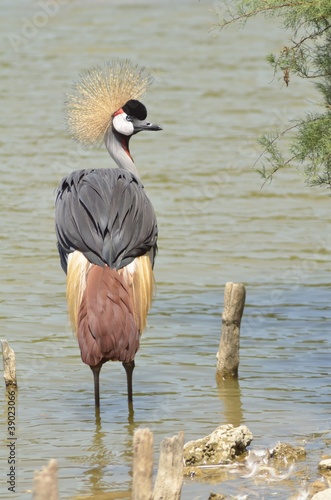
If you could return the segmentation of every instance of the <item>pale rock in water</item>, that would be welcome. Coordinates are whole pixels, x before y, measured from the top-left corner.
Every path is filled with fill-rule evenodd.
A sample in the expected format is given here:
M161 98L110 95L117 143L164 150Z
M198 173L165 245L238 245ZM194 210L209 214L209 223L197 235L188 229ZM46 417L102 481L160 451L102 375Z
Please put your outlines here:
M331 500L331 488L329 488L327 489L322 491L315 494L312 498L312 500Z
M324 459L319 463L318 468L323 472L327 472L331 473L331 459Z
M186 466L215 465L225 461L231 460L245 452L247 447L251 443L253 436L247 427L243 425L236 427L230 424L220 426L209 435L203 438L186 443L184 447L184 462Z

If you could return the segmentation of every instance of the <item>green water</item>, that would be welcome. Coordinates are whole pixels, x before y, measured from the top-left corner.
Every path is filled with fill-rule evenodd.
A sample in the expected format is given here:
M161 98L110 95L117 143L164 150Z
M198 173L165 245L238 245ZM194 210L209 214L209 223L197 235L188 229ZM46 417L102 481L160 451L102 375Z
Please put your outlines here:
M285 37L274 22L255 19L243 30L209 31L216 18L212 12L223 4L207 1L62 1L52 14L44 15L39 1L4 1L1 23L1 109L0 260L1 264L0 303L1 337L7 338L16 352L19 383L17 429L17 494L8 493L4 478L7 471L7 409L4 393L1 399L0 498L30 499L33 473L51 458L58 459L60 498L97 497L106 492L123 492L123 498L129 498L132 472L132 439L134 428L147 426L154 432L156 454L161 440L184 429L186 441L206 435L222 423L245 424L254 434L253 448L263 448L284 441L307 447L307 459L286 484L244 479L237 474L217 485L185 479L182 499L207 499L210 491L236 496L247 494L261 498L287 498L302 487L301 477L317 478L317 462L327 453L330 423L330 199L324 191L307 189L299 171L286 170L278 174L272 184L261 189L261 180L251 168L258 155L255 137L272 128L282 128L315 106L317 95L309 84L295 80L286 89L264 61L267 52L280 50ZM114 57L129 58L150 68L156 81L144 100L151 120L163 125L163 133L134 137L131 148L147 192L154 205L160 228L159 250L155 270L157 292L134 370L134 423L128 420L125 374L121 364L109 363L101 371L101 424L95 423L92 374L82 362L66 316L65 281L56 251L53 224L54 191L61 178L74 169L112 166L106 151L84 151L68 139L63 118L64 95L79 72ZM239 383L218 389L215 380L216 353L218 349L224 285L228 281L245 282L248 296L242 325L240 374Z

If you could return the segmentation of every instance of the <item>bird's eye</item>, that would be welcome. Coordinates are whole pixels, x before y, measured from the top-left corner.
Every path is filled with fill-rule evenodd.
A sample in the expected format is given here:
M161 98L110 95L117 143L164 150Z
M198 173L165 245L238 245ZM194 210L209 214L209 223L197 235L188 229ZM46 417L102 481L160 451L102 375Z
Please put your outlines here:
M127 114L126 119L128 122L132 122L133 120L132 116L128 115Z

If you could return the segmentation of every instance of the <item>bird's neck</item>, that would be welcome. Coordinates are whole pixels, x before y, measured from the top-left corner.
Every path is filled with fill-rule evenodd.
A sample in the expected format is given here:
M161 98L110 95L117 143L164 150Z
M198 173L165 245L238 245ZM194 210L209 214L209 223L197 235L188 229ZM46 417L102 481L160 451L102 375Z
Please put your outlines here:
M139 175L135 164L129 150L129 142L130 136L126 136L119 133L110 127L105 137L105 144L108 151L111 156L119 167L129 171L139 178Z

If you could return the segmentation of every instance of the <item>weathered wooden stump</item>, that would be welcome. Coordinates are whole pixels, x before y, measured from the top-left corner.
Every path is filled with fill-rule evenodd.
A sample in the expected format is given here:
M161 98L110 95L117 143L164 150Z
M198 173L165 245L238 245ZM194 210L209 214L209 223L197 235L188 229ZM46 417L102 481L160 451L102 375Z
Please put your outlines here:
M180 500L183 478L183 456L184 434L181 430L178 435L171 438L166 438L161 442L159 463L157 476L154 488L153 500Z
M246 292L243 283L235 283L229 282L225 284L224 303L222 318L222 328L218 356L216 378L226 379L238 377L239 359L240 335L240 326L245 303Z
M177 436L165 439L161 442L159 464L155 485L153 491L152 484L153 460L153 433L148 429L137 429L134 434L133 482L132 489L132 500L180 500L183 478L183 455L184 433L180 432Z
M148 500L152 499L152 484L153 462L153 433L148 429L138 429L134 432L133 445L133 477L132 496L132 500Z
M48 464L48 465L43 467L40 471L36 471L34 476L33 489L33 500L58 500L58 484L57 463L55 459L51 459Z
M0 342L1 342L3 359L4 375L5 384L8 391L9 390L16 389L17 387L16 371L16 367L15 354L13 349L9 345L7 339L1 339Z

